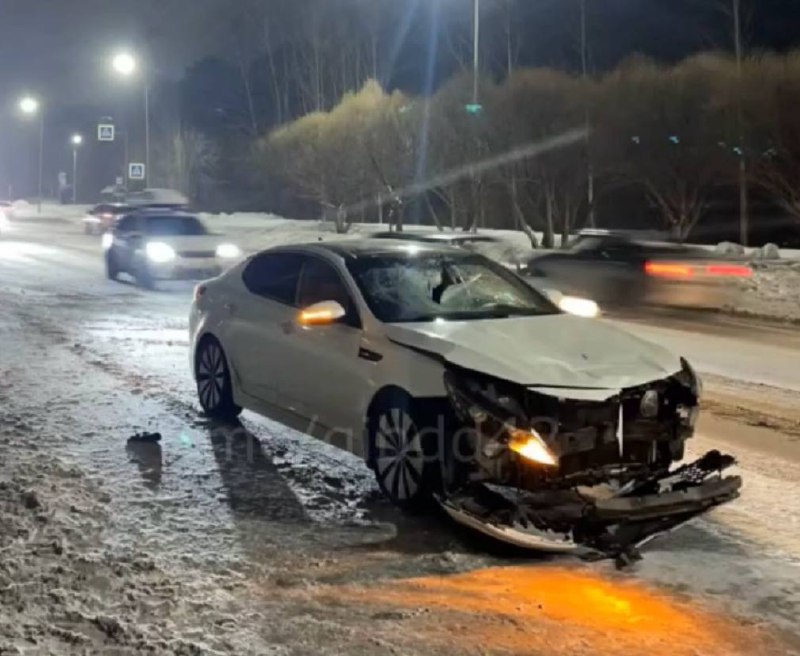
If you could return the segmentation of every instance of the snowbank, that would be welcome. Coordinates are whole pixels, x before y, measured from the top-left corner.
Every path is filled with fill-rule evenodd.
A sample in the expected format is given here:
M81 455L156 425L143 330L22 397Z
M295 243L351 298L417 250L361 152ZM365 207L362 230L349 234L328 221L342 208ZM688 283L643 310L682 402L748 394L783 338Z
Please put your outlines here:
M84 217L92 205L64 205L53 202L43 202L41 208L40 212L36 203L30 203L21 199L20 201L14 201L14 216L15 220L31 220L60 221L69 222L78 220Z
M800 322L800 260L759 261L752 262L754 273L753 277L744 283L744 291L736 308L729 308L734 313L772 318L785 321Z

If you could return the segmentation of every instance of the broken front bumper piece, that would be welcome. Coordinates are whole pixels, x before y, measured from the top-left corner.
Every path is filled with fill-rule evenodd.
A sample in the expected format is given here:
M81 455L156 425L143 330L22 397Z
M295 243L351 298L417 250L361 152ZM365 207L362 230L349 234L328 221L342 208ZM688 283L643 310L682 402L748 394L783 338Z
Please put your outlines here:
M713 451L692 463L662 474L630 483L614 494L602 485L597 488L532 492L491 484L477 484L465 490L440 499L441 506L456 521L501 541L520 547L553 552L575 552L588 558L617 558L625 561L638 558L638 547L659 535L672 530L712 508L738 497L742 482L739 476L722 476L722 471L736 463L732 457Z

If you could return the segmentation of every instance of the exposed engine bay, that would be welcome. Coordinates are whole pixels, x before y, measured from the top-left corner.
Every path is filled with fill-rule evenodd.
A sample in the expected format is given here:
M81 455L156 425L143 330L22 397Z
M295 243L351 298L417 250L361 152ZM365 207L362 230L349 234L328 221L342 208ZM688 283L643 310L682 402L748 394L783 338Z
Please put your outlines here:
M440 504L453 519L502 541L524 547L553 551L575 551L588 558L613 557L623 564L639 557L637 547L655 536L672 529L714 507L738 497L742 478L723 475L723 471L735 464L735 458L712 451L690 464L677 465L684 457L685 441L692 437L699 412L700 381L685 360L680 373L629 389L618 390L527 387L454 366L446 368L445 385L460 428L454 435Z

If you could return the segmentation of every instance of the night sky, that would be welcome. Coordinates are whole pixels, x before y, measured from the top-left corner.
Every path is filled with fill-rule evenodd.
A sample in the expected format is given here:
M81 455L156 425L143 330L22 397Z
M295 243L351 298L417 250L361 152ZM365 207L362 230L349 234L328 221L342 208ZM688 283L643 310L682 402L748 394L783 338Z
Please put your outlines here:
M65 142L72 125L88 131L98 115L131 112L141 91L134 81L115 79L108 69L109 55L122 45L148 55L148 67L162 79L179 80L189 66L208 57L231 58L225 35L226 15L235 14L245 0L0 0L0 188L15 176L10 171L29 167L32 126L23 124L14 107L21 93L32 92L44 100L50 111L59 113L49 133L57 143ZM713 8L719 0L588 0L590 59L593 70L605 70L633 53L644 53L662 60L675 60L701 49L731 47L730 25L725 15ZM519 65L544 64L575 70L578 65L577 30L578 0L514 0L515 28L520 36ZM425 74L425 41L431 33L429 24L435 2L445 23L469 27L471 0L393 0L394 11L411 13L410 27L387 83L414 92L422 91ZM742 0L749 7L746 33L750 50L800 47L800 0ZM481 0L487 27L499 18L506 0ZM48 142L48 151L62 168L70 150ZM434 76L439 82L453 72L454 62L441 62ZM383 48L396 39L396 34L386 33L380 39ZM264 0L269 6L287 7L283 0ZM396 29L397 21L391 21L386 30Z

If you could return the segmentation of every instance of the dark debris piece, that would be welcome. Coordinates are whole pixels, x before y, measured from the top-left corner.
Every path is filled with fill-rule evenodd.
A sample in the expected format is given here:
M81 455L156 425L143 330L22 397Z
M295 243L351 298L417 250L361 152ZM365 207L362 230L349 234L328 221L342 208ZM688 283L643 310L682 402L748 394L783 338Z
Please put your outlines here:
M140 432L142 433L137 433L128 439L129 442L148 442L153 443L161 441L161 434L157 432Z

